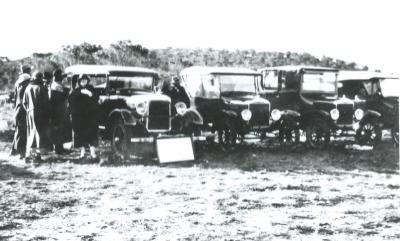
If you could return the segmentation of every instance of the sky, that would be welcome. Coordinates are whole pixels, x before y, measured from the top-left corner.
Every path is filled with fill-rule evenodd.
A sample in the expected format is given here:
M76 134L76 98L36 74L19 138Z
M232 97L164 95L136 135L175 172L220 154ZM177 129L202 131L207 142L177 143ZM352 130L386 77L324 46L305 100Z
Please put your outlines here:
M107 46L120 40L130 40L134 43L149 48L180 47L185 48L244 49L254 49L258 51L307 52L320 57L327 56L368 66L372 69L378 69L391 72L400 72L400 1L394 0L334 0L276 0L203 0L199 1L187 0L69 0L1 0L0 5L0 55L14 59L28 56L35 52L51 52L60 50L62 45L79 44L85 42Z

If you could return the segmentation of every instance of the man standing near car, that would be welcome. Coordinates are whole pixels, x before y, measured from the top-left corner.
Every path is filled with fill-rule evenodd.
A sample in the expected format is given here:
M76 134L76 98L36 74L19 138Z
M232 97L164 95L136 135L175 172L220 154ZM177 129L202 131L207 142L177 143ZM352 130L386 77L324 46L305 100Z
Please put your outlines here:
M185 103L187 108L191 107L190 106L190 100L188 95L185 89L180 84L180 79L177 77L173 77L172 86L170 90L169 91L169 97L170 97L172 102L172 106L175 106L176 103L181 102Z
M27 141L26 158L33 157L35 161L41 161L41 153L44 148L47 147L47 132L48 124L49 106L48 89L44 86L43 79L43 74L40 72L36 72L33 77L29 84L26 88L23 99L23 105L27 113L27 125L28 129L27 134Z
M56 69L53 73L53 80L50 86L50 100L49 98L50 106L50 111L49 118L50 116L51 135L51 139L52 145L56 154L61 154L64 152L63 148L63 144L66 136L67 108L68 89L62 85L62 81L66 75L63 74L61 69Z
M12 146L11 155L15 155L19 154L22 159L25 155L26 149L27 127L26 112L23 106L23 98L25 90L29 83L31 76L30 77L31 71L31 67L26 65L22 66L22 73L19 77L15 84L14 97L14 108L15 112L14 116L15 124L15 132Z

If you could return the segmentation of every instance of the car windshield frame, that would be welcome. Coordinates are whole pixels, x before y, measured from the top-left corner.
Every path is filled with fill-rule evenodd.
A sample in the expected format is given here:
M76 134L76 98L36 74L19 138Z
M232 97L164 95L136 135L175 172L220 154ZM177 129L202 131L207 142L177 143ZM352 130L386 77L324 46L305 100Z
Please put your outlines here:
M110 89L117 91L126 90L135 91L152 92L154 88L154 84L156 77L154 74L150 73L145 73L125 72L120 71L116 72L111 72L108 76L108 84ZM117 82L115 81L120 81L123 83L130 83L130 85L129 86L123 85L124 86L119 86L117 85L113 86L112 82ZM136 85L134 84L139 82L137 81L140 81L142 86L141 88L140 85Z
M310 70L306 70L301 72L301 80L300 91L303 93L307 93L314 94L312 93L319 94L328 94L337 95L338 91L338 89L337 72L333 71ZM327 74L330 74L334 75L334 80L328 82L332 82L328 85L332 85L333 89L329 90L323 90L325 89L321 86L325 85L322 83L327 83L328 81L320 81L326 78L319 78L320 82L319 84L319 88L311 89L305 89L305 77L308 75L323 75ZM317 79L312 80L317 82ZM316 78L315 76L312 77Z
M256 79L258 75L252 74L238 74L234 73L230 74L231 73L227 74L212 74L213 78L218 80L219 85L220 95L227 94L244 94L242 95L249 94L253 95L257 94L257 79ZM243 80L245 79L243 78L248 78L251 77L251 85L246 83L248 80L250 84L250 79ZM244 89L237 89L238 86L246 86L246 88ZM232 88L227 88L228 84L232 86ZM229 77L234 77L230 79L226 78ZM242 83L238 84L238 82L239 81ZM249 86L253 86L250 89Z

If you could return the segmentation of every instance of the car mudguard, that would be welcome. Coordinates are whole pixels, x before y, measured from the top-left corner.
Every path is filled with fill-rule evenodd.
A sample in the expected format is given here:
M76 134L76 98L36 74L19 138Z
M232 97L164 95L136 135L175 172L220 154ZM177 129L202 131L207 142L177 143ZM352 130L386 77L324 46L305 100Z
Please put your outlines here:
M317 111L306 112L301 114L300 119L300 125L303 129L308 123L308 122L312 120L312 119L319 118L323 120L327 121L331 123L332 121L331 117L330 119L330 115L327 111L323 110L315 110Z
M299 117L301 116L299 112L292 110L282 110L281 112L283 117L284 116L288 116Z
M379 112L372 110L367 110L364 115L359 124L361 125L362 124L366 123L366 122L376 118L377 119L381 117L382 116Z
M117 118L121 119L125 125L135 125L137 121L137 120L132 114L129 110L125 109L114 109L108 116L108 123L111 124L111 122Z
M184 119L186 123L192 123L196 125L203 125L203 119L201 115L196 109L190 108L191 109L187 109L187 110L183 116L183 120Z

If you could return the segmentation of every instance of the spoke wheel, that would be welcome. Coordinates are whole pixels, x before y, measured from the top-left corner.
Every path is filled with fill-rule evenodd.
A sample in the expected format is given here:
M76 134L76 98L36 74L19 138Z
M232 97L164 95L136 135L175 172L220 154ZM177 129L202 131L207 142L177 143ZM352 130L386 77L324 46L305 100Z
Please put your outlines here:
M330 140L330 130L327 122L321 119L314 119L307 125L306 132L307 141L308 145L312 148L319 149L321 149L325 147L329 144Z
M225 128L218 131L218 141L220 144L221 145L225 147L232 147L236 144L237 138L237 134L235 130L229 128Z
M289 118L287 119L281 123L281 125L279 129L279 137L280 145L283 147L294 146L298 144L300 140L300 132L297 123L294 119Z
M129 152L130 138L132 137L132 133L130 128L124 125L123 124L122 122L118 121L112 125L112 134L111 145L113 152L126 156Z
M357 129L356 138L357 140L360 145L367 145L374 146L378 144L381 140L382 136L382 131L380 127L379 128L379 124L376 120L372 120L365 123L361 124L358 130Z
M279 131L279 137L280 145L284 147L287 146L291 146L295 145L299 143L300 135L299 129L295 127L285 126L283 127L281 127Z

